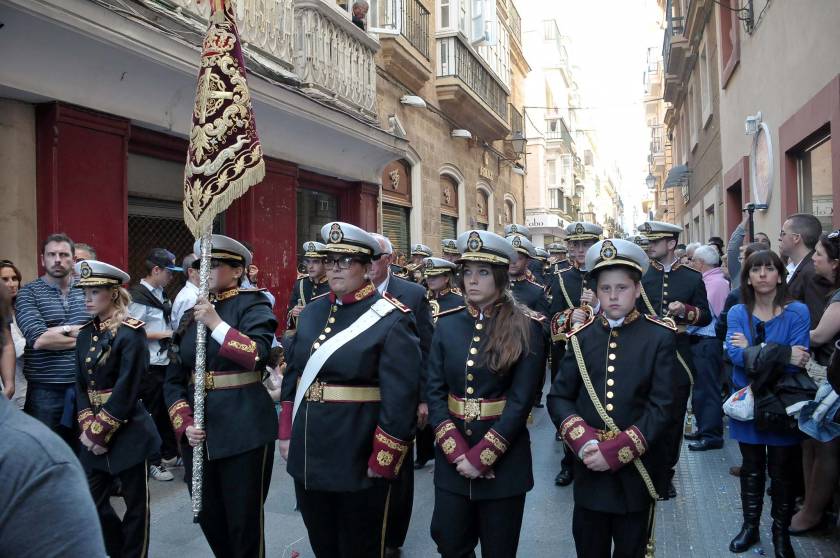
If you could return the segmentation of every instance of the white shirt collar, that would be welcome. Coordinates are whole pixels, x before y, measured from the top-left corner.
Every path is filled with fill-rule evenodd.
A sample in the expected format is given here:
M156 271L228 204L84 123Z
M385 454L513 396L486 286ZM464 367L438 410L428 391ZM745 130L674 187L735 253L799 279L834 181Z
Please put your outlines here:
M605 317L609 324L611 329L621 327L626 317L623 317L617 320L613 320Z
M152 285L144 279L140 279L140 283L154 294L158 298L162 298L163 290Z
M678 258L676 258L669 264L665 265L663 264L664 271L666 272L670 272L673 266L678 262Z
M387 290L390 280L391 275L390 270L385 279L381 284L377 286L377 289L380 295L383 295Z

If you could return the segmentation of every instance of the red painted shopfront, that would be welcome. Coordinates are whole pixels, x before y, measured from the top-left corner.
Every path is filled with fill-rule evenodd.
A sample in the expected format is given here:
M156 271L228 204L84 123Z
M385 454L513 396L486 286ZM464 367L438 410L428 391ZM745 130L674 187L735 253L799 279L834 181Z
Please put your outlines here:
M172 166L184 164L186 150L186 140L137 126L126 119L60 103L50 103L37 107L37 202L39 242L52 232L65 232L78 241L89 243L96 248L100 259L130 270L134 281L139 279L137 269L150 245L170 247L179 258L188 252L191 239L180 228L176 234L168 232L184 226L170 215L170 228L146 225L141 239L135 225L130 226L129 157L134 155ZM226 234L251 244L255 254L254 262L260 269L259 285L268 288L277 298L276 314L283 319L287 299L297 271L299 245L309 238L299 239L297 198L301 192L318 193L334 201L335 217L370 230L377 230L378 187L372 184L345 181L298 168L295 163L266 158L266 178L226 211L219 227ZM180 189L172 183L168 208L171 213Z

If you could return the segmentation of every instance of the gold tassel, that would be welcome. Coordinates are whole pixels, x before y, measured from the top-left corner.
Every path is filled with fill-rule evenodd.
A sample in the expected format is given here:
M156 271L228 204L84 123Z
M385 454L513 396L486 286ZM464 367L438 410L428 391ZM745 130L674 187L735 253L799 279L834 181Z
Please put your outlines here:
M258 164L248 170L237 180L230 182L223 194L214 197L211 203L203 212L197 221L190 211L184 211L184 217L186 226L193 234L198 239L204 230L211 226L216 216L229 208L234 201L246 193L248 189L260 183L265 178L265 160L261 158Z

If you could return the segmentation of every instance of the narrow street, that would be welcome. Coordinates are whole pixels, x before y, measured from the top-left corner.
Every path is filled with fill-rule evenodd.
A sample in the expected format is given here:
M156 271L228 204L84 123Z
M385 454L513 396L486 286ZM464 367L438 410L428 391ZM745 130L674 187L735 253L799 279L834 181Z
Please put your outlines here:
M658 558L718 558L732 555L726 548L741 524L738 480L728 474L729 467L737 464L740 458L736 444L728 440L724 450L696 453L684 450L677 477L678 499L657 505L656 541ZM572 505L572 488L558 488L553 483L562 451L560 443L553 441L553 428L545 409L535 409L534 421L530 428L534 453L535 488L528 494L519 553L520 557L573 557L574 551L571 529ZM151 556L173 558L207 558L210 551L197 525L192 525L190 506L185 485L181 482L183 469L176 469L176 481L168 483L150 481L152 493ZM304 558L312 557L302 520L295 510L292 483L277 453L275 457L274 471L265 514L267 546L266 556L288 558L294 549ZM426 468L416 473L414 513L403 556L407 558L424 558L437 556L429 531L434 492L431 462ZM792 539L798 557L839 557L837 537L816 536ZM763 552L754 547L748 555L773 555L770 534L769 499L767 497L762 525Z

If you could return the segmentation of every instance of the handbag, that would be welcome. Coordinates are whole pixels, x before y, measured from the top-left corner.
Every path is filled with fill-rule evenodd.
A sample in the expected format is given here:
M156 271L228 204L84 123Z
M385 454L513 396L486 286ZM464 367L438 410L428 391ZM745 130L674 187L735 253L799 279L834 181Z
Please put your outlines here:
M755 402L751 387L752 386L748 385L730 395L724 403L722 408L724 413L729 417L736 420L743 421L753 420L755 412Z
M798 414L803 406L815 398L817 390L817 385L807 374L804 370L800 369L795 374L783 374L774 385L761 393L755 395L755 429L769 431L781 434L792 434L799 431L798 422Z

